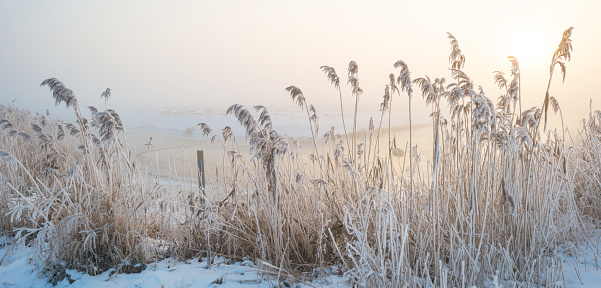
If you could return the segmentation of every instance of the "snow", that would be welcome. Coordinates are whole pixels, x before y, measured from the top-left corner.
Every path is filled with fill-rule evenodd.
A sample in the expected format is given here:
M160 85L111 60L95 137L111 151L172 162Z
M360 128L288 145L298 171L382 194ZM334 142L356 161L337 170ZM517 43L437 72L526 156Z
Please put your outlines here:
M582 243L576 253L569 255L565 255L564 266L565 267L564 274L566 287L580 287L584 288L601 287L601 263L598 258L601 238L601 233L597 232L595 236L591 238L588 242Z
M149 264L143 272L136 274L118 274L114 276L110 276L110 270L96 276L92 276L72 270L66 270L74 282L70 283L67 278L53 287L89 287L93 288L128 287L173 287L177 288L192 287L213 287L217 288L254 287L348 287L347 277L332 275L306 283L292 284L278 280L277 274L267 276L249 260L239 262L234 265L224 265L224 259L216 259L213 265L208 269L206 261L198 261L198 259L190 259L186 261L178 261L169 258L155 263ZM29 260L33 252L32 248L15 244L12 239L0 235L0 288L8 288L29 287L36 288L52 286L40 272L37 265ZM564 260L565 270L563 284L567 287L601 287L601 263L597 262L598 249L601 238L601 232L587 242L581 244L576 252L559 254ZM267 267L274 267L266 263L261 263Z
M277 274L272 276L260 276L264 274L250 261L239 262L234 265L227 265L223 264L224 259L215 259L214 263L208 270L206 261L199 262L197 258L184 261L176 261L172 259L166 259L155 263L149 264L145 270L137 274L117 274L116 277L110 276L110 270L96 276L92 276L72 270L66 270L72 280L76 280L72 284L66 279L54 286L47 282L46 278L40 274L36 265L28 260L29 256L33 253L32 248L14 245L3 236L0 236L0 288L7 288L30 287L34 288L45 287L83 287L94 288L127 287L175 287L179 288L190 287L248 288L253 287L290 287L304 288L309 287L348 287L345 278L333 275L304 284L291 284L277 280ZM217 284L221 279L223 284Z

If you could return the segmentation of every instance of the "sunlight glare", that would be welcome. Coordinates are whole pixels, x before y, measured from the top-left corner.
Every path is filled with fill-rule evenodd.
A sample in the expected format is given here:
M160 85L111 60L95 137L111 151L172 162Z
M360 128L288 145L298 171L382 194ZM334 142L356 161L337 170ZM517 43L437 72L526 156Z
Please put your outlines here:
M543 44L544 40L540 32L530 29L521 29L513 35L513 38L510 45L510 55L516 57L521 64L531 64L539 61L543 58L544 50Z

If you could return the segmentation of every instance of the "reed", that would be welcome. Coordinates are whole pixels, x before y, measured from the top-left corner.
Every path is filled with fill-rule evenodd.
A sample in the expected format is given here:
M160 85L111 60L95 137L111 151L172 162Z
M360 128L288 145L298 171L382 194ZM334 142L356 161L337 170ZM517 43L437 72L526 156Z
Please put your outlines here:
M203 134L222 147L222 164L201 191L180 181L175 170L172 175L159 175L149 154L158 153L149 143L146 161L138 162L128 149L121 118L114 110L90 108L91 122L82 117L75 94L54 78L42 82L49 86L57 103L75 108L76 124L53 121L46 115L32 115L13 106L0 106L0 157L1 195L2 229L39 248L38 255L52 279L61 270L72 268L97 273L110 268L123 273L128 263L144 263L168 256L190 258L223 256L231 262L248 257L257 263L266 275L291 282L320 280L336 265L355 287L475 287L561 286L563 264L560 254L570 243L585 239L600 220L601 112L592 110L569 145L557 131L540 132L538 128L549 106L563 118L558 100L547 93L542 108L534 107L522 111L519 60L510 56L511 76L508 80L503 72L494 72L494 80L503 92L495 104L463 69L466 61L457 39L450 34L450 79L423 76L412 80L406 62L397 60L398 77L391 73L386 82L377 129L372 117L366 137L358 140L357 109L362 91L359 85L358 66L353 60L348 67L349 94L355 101L353 127L347 134L342 103L344 96L334 67L320 67L339 94L344 134L337 134L332 128L320 138L317 112L297 86L285 88L295 103L306 111L312 133L312 153L304 155L296 143L275 130L267 106L256 106L252 110L236 103L225 112L236 118L245 131L244 141L235 137L230 126L216 131L205 123L198 124ZM412 105L415 84L432 111L432 161L423 166L413 140ZM410 124L409 147L401 152L396 146L396 135L391 134L391 113L406 113L392 110L391 102L395 94L407 93ZM565 61L570 59L572 28L567 29L552 60L550 79L557 64L565 75ZM407 165L392 157L402 153L409 162L409 175L396 172ZM250 143L249 155L239 150L238 140ZM388 112L388 131L380 129ZM388 144L383 152L379 140L388 138Z

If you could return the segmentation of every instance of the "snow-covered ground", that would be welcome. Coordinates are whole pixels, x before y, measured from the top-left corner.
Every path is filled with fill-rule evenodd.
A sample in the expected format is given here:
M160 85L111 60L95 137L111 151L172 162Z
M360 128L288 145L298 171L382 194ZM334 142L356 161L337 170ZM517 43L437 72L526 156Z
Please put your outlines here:
M278 275L267 276L263 273L250 261L239 262L234 265L223 264L223 259L217 259L211 267L207 268L206 261L199 262L196 258L184 262L166 259L159 262L148 265L143 272L135 274L118 274L112 277L109 270L97 276L93 276L72 270L67 270L73 283L66 279L58 283L55 287L88 287L92 288L103 287L216 287L224 288L243 287L348 287L347 278L334 275L330 275L312 282L299 284L278 280ZM30 287L34 288L45 287L53 287L38 271L36 263L29 262L30 256L33 252L32 248L14 245L11 241L0 235L0 288L15 287ZM601 239L598 235L590 241L582 244L578 254L565 255L565 287L601 287L601 275L600 264L595 256Z
M585 288L601 287L601 259L597 258L601 255L599 250L601 247L601 235L598 230L595 236L587 242L581 244L578 250L578 254L565 255L564 267L565 271L564 275L566 287L587 287Z
M46 278L40 274L35 263L30 263L29 256L33 253L32 248L13 245L1 235L0 238L0 288L41 287L85 287L90 288L107 287L175 287L179 288L190 287L217 287L222 288L247 287L348 287L344 278L332 275L308 283L300 284L290 283L286 281L278 280L278 275L267 276L263 273L250 261L239 262L234 265L223 265L223 259L216 259L211 267L207 269L206 261L199 262L198 259L191 259L185 262L168 259L148 265L143 272L135 274L118 274L114 277L110 275L110 271L94 276L72 270L67 270L73 283L66 279L54 286L48 283Z

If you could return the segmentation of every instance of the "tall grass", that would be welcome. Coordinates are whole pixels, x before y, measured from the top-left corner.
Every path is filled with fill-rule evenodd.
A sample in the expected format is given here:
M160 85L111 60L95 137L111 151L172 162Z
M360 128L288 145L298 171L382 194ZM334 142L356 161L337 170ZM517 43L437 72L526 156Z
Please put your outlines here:
M147 262L165 255L185 256L189 245L195 243L185 238L192 234L197 239L197 231L207 219L211 212L201 212L195 205L198 195L192 196L191 191L179 192L186 199L174 202L167 190L155 177L138 166L135 156L127 147L123 124L118 113L110 109L99 111L94 107L89 107L92 116L91 120L84 118L74 93L58 80L49 78L41 84L49 86L58 105L64 103L73 108L76 119L76 124L53 121L46 115L32 115L13 106L0 106L0 116L3 128L0 143L0 157L4 164L1 169L2 185L0 206L2 229L15 235L21 241L37 248L36 257L52 283L66 278L65 269L77 269L95 275L110 269L123 272L134 264ZM174 228L191 226L195 229ZM155 217L160 210L162 217ZM158 253L159 249L168 253Z
M114 110L90 108L92 121L83 118L74 93L56 79L45 80L58 104L74 107L77 124L54 122L43 115L33 116L12 106L1 106L1 158L8 164L0 169L3 182L0 208L3 231L14 231L22 242L33 240L48 271L72 268L98 273L112 267L121 271L126 263L151 261L159 257L174 256L182 258L224 256L230 259L251 258L273 277L301 280L319 279L332 271L332 266L349 277L350 285L364 287L441 287L561 285L563 262L559 254L569 241L583 240L599 221L601 111L591 111L573 142L567 143L563 132L539 130L540 122L547 119L548 105L560 113L559 102L546 93L542 108L534 107L522 111L520 85L519 62L511 57L511 79L496 71L493 77L503 93L496 103L475 85L463 69L467 62L456 38L450 34L450 79L422 77L412 80L407 63L399 59L391 68L400 69L398 78L392 73L387 81L377 129L371 119L366 137L359 139L357 132L357 109L362 91L359 85L357 62L349 63L348 80L355 106L352 132L347 133L343 117L344 135L331 130L320 136L317 111L297 86L285 88L297 105L306 112L312 133L310 154L302 153L298 141L291 141L274 129L267 107L233 105L226 111L238 120L251 147L249 155L242 152L230 126L216 131L206 123L198 124L203 134L223 148L223 164L200 192L183 184L164 185L149 161L144 167L130 155L119 115ZM390 129L392 113L406 113L390 108L394 97L407 94L409 121L415 87L432 109L432 160L420 171L419 154L410 130L408 151L401 153L391 132L380 132L387 112ZM550 82L556 65L561 66L564 77L571 50L571 28L566 31L552 60ZM343 116L343 95L338 75L331 66L320 67L338 91ZM110 89L102 95L108 101ZM388 145L379 145L387 137Z
M134 262L145 261L145 250L153 249L146 237L146 220L141 214L145 213L144 198L145 183L141 183L131 154L123 148L122 140L117 136L123 129L119 115L113 111L95 112L91 121L83 118L76 99L72 92L56 79L48 79L42 84L50 86L58 103L65 102L74 109L77 119L77 125L48 120L45 115L34 117L13 107L2 107L2 117L6 123L20 123L14 128L21 137L3 137L4 161L11 164L2 172L7 181L3 191L7 199L14 204L4 216L13 220L27 221L28 225L16 227L17 236L22 240L33 238L33 244L38 250L40 259L51 274L62 269L76 268L94 274L102 272L124 259ZM99 131L97 135L91 132L95 130Z
M322 150L314 153L306 160L293 151L279 150L276 157L266 159L261 155L274 153L253 153L248 175L246 206L235 205L231 217L238 229L249 229L246 249L274 263L282 263L284 269L299 269L309 263L321 266L342 263L354 283L361 286L478 286L493 283L558 285L563 265L556 253L567 240L574 240L584 236L589 223L582 220L582 205L575 200L574 186L579 159L554 132L545 141L537 128L545 110L534 107L520 113L519 66L517 59L511 58L513 79L506 80L501 72L495 74L497 82L506 92L495 105L463 70L466 60L455 37L449 34L451 42L451 82L439 77L433 83L428 76L411 81L408 65L402 60L392 65L400 70L399 77L387 87L382 106L382 117L390 106L392 86L409 97L409 114L414 84L418 85L427 103L432 105L433 129L433 159L424 174L417 172L417 148L410 144L408 176L396 173L390 150L371 159L364 154L378 149L357 143L355 121L351 141L330 131L324 135ZM357 64L353 61L348 65L351 94L357 103L360 90L356 76ZM264 194L274 188L265 186L274 175L270 167L277 167L276 196ZM557 65L559 56L569 60L569 49L561 43L552 61ZM337 87L335 69L327 68L326 77ZM369 137L380 138L379 130L370 128ZM248 129L249 115L239 121ZM562 43L569 42L569 29L563 36ZM251 144L260 143L251 135L247 135ZM440 109L445 102L449 108L446 113ZM305 95L300 94L305 107L308 100ZM269 135L276 133L269 124Z

